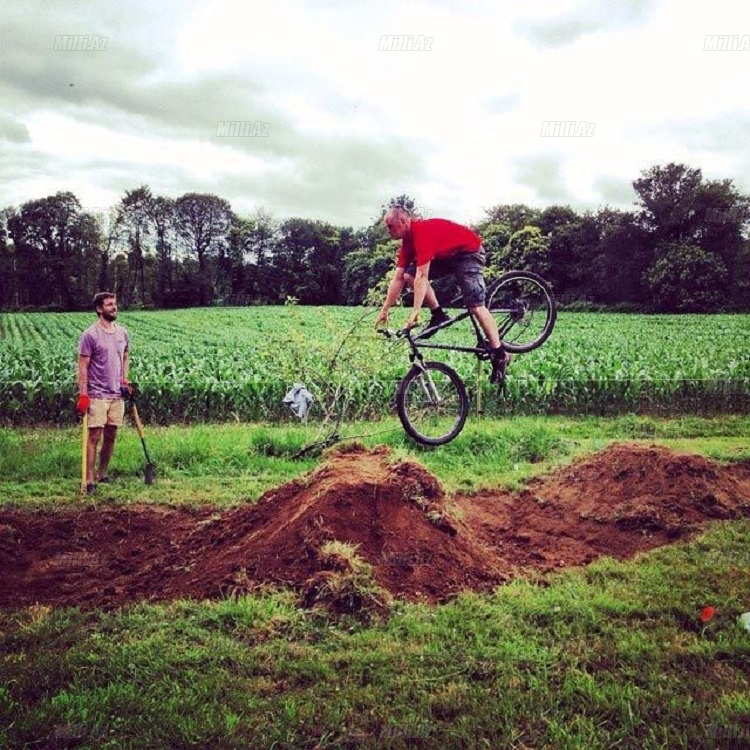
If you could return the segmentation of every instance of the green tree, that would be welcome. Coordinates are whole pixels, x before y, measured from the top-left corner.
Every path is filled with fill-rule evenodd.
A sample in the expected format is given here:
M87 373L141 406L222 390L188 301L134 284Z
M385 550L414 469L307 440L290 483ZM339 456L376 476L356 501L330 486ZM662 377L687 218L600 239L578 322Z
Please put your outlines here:
M514 232L499 259L502 270L526 270L535 272L543 276L547 275L550 269L549 250L549 240L542 233L538 227L528 226Z
M173 290L175 270L175 261L173 255L173 248L175 244L175 201L169 198L160 196L153 196L149 206L149 216L152 223L155 237L156 266L155 273L154 299L158 307L164 306L167 295Z
M212 262L227 245L233 213L228 201L211 194L188 193L178 198L175 203L174 220L175 229L189 257L193 257L197 262L197 270L198 304L209 305L213 301L215 281Z
M521 204L500 204L487 210L485 222L507 225L513 233L522 229L527 226L539 226L539 222L541 215L540 210Z
M264 303L275 301L277 297L272 269L273 254L279 240L279 224L269 212L259 207L247 220L247 226L243 236L244 242L244 258L247 265L247 272L245 278L245 292L257 301Z
M13 212L8 208L0 212L0 309L15 307L19 307L19 295L20 291L16 268L16 260L15 247L10 240L7 223Z
M730 179L704 182L700 187L697 197L697 211L702 220L691 238L693 242L708 252L718 255L726 266L730 280L728 293L735 307L746 309L750 308L750 297L747 286L750 277L745 259L745 251L750 225L750 198L736 190Z
M125 306L139 305L143 306L148 303L148 299L144 257L148 249L147 243L152 231L152 210L153 198L149 186L144 185L132 190L126 190L125 194L117 206L117 216L116 221L120 229L116 239L125 245L128 273L121 288L114 289Z
M750 198L738 192L730 180L704 181L700 170L690 168L685 165L671 163L664 166L655 166L643 173L642 178L633 183L641 203L640 220L651 238L652 248L674 242L696 246L719 257L729 276L727 291L728 301L736 307L747 307L750 303L744 278L747 268L743 261L745 243L750 222Z
M682 244L677 242L663 245L658 248L656 260L646 273L645 281L653 296L655 305L658 310L672 312L713 312L719 310L726 297L728 274L725 266L721 258L696 246Z
M633 212L626 212L605 208L585 217L590 224L589 236L592 240L586 253L580 257L577 277L583 281L585 289L594 301L605 305L650 306L652 301L651 293L644 283L644 273L654 260L652 239Z
M394 265L399 242L394 240L375 244L374 248L369 246L361 246L347 253L343 259L343 287L345 291L345 303L352 305L359 305L367 300L369 292L374 288L385 278L389 277Z
M341 271L340 234L336 227L323 222L292 217L281 224L273 258L273 278L278 295L277 301L282 301L290 297L298 298L303 304L339 304L341 300Z
M473 229L482 237L482 243L486 253L488 269L496 269L499 273L500 267L500 258L504 251L510 239L512 232L509 225L496 222L485 222L484 224L478 225Z
M90 216L82 215L80 203L72 192L59 192L53 196L25 203L20 210L8 218L7 227L15 249L16 273L22 291L23 303L39 306L49 306L72 310L86 304L91 273L86 263L98 246L98 236L95 224Z
M641 178L634 181L633 186L638 195L641 208L639 217L645 227L653 236L655 246L666 242L685 241L690 240L697 224L703 220L699 213L697 199L702 181L701 169L693 169L681 164L670 163L664 166L654 166L643 172Z
M549 270L545 277L553 287L558 295L572 295L578 298L589 297L588 282L588 271L593 252L599 239L598 232L588 216L580 216L568 206L553 205L543 210L540 215L538 225L549 244Z

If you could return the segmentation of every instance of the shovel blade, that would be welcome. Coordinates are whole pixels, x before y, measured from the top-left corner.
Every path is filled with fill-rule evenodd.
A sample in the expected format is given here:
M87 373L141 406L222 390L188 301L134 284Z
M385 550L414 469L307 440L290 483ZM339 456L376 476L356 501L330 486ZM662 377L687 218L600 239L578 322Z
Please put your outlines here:
M156 475L156 465L149 463L145 466L144 473L145 485L151 485L154 483Z

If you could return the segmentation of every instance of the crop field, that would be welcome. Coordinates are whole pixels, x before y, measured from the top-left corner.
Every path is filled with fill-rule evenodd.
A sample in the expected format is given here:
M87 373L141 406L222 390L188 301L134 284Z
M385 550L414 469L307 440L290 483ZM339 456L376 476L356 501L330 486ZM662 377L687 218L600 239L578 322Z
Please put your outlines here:
M218 749L472 747L661 750L748 746L750 731L748 632L737 624L750 607L750 447L750 350L746 342L750 316L639 316L563 313L549 342L512 362L505 394L497 394L470 355L435 352L459 370L477 404L480 384L485 417L473 415L457 441L425 452L409 441L391 411L394 388L409 366L406 348L375 334L373 310L290 307L120 313L131 334L132 366L158 474L154 485L143 483L143 453L134 429L121 431L107 483L91 496L79 496L80 434L74 411L76 347L93 314L0 314L0 747L214 748ZM350 419L343 432L356 434L323 455L301 453L327 411ZM316 397L310 425L299 424L281 399L294 382L304 382ZM471 343L469 326L432 340ZM394 311L394 328L406 314Z
M394 386L409 367L406 345L389 343L373 331L374 311L360 308L286 307L224 308L152 312L121 310L119 320L131 333L131 378L139 385L142 410L152 423L219 421L277 421L291 418L281 399L294 382L303 382L318 400L310 418L319 420L327 408L354 420L379 417L391 412ZM436 352L434 358L449 362L464 377L475 404L480 389L486 414L517 413L613 414L624 413L748 413L750 409L750 315L690 315L652 316L562 312L550 341L536 351L515 357L502 395L490 386L473 356L454 352ZM0 314L0 424L70 423L74 398L76 346L81 332L95 320L93 314ZM432 342L472 344L473 334L466 322L437 335ZM406 315L397 309L391 319L396 326Z

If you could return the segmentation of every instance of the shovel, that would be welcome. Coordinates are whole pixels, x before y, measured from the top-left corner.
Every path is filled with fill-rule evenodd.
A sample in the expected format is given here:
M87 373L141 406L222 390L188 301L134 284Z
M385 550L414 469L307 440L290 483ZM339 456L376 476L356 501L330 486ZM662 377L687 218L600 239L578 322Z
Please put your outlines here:
M146 464L144 468L144 477L146 485L153 485L156 473L156 467L151 459L146 445L145 438L144 429L134 400L131 400L132 415L135 423L136 429L141 440L146 460Z

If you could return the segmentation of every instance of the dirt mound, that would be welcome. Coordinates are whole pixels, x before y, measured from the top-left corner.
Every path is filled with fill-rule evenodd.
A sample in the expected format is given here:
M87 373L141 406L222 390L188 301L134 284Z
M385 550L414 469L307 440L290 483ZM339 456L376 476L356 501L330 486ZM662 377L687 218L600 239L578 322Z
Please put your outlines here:
M415 462L388 463L388 450L368 451L361 449L333 455L325 464L305 478L266 493L255 506L243 507L224 514L195 534L183 546L183 554L193 568L185 580L194 596L218 596L217 581L224 590L246 580L298 586L319 570L317 553L323 543L334 540L358 545L356 553L373 566L375 580L394 594L410 597L423 595L435 600L468 588L490 587L506 580L487 551L475 542L470 533L458 533L458 523L444 512L442 489L436 479Z
M457 498L446 509L444 493L438 481L416 462L395 462L387 449L369 451L356 446L331 455L325 464L305 477L266 493L257 503L228 511L171 509L148 506L126 508L28 512L0 509L0 606L11 607L36 603L108 607L139 600L223 597L265 584L288 585L300 590L321 571L319 550L328 541L357 544L357 554L371 566L375 582L397 596L441 601L465 589L487 590L531 568L543 571L586 563L603 554L623 558L682 537L708 520L750 516L750 463L725 469L700 457L680 455L660 448L619 444L532 483L520 494L497 492Z
M624 529L659 531L675 537L694 529L696 525L711 519L735 519L750 514L750 501L746 479L742 479L742 466L731 472L700 456L679 454L659 446L634 446L630 444L614 444L591 459L581 461L557 473L554 477L531 484L529 490L551 502L575 508L580 515Z
M750 463L746 462L725 468L699 456L677 454L663 447L616 443L596 455L584 458L550 475L532 480L521 494L495 492L462 499L461 505L465 508L464 522L501 558L522 568L531 567L546 571L558 568L585 564L603 555L622 558L672 542L699 529L706 521L750 517Z
M155 506L135 506L128 508L108 509L88 508L77 511L0 511L0 606L18 606L36 603L106 607L132 601L159 598L160 582L165 571L180 565L180 541L204 519L211 516L210 511L197 512L183 509L176 511Z

